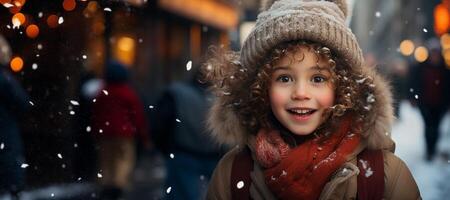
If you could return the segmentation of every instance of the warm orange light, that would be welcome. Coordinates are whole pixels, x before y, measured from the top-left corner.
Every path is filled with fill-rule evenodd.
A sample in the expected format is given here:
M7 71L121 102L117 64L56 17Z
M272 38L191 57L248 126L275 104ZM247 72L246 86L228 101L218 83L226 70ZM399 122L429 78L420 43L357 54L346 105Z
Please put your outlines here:
M75 9L76 5L76 4L75 0L64 0L63 2L63 6L64 10L69 11L71 11Z
M13 14L20 12L20 11L22 7L14 6L13 6L9 8L9 12Z
M0 0L1 5L2 4L9 3L12 1L8 0Z
M51 28L56 28L58 25L58 16L54 15L50 15L47 19L47 25Z
M39 27L37 25L33 24L29 25L26 29L26 33L28 37L32 38L36 38L38 36L39 32Z
M411 55L414 51L414 43L410 40L403 40L400 45L400 52L402 55L407 56Z
M26 0L13 0L12 3L14 5L17 7L22 7L26 2Z
M18 71L22 70L23 66L23 62L22 58L18 57L14 57L10 62L10 66L13 71L16 72L20 72Z
M98 3L95 1L90 1L87 6L87 9L91 12L95 12L98 8Z
M428 51L425 47L421 46L419 47L415 50L414 55L415 59L419 62L423 62L427 60L429 53L428 55Z
M447 32L450 24L450 14L447 8L443 3L439 4L434 8L434 27L436 34L441 35Z
M441 45L443 49L447 49L450 48L450 34L446 33L442 35L440 39Z
M13 15L12 20L12 24L17 25L21 25L25 23L26 19L25 15L21 13L15 13L17 14Z
M114 51L114 58L128 66L129 66L133 65L135 57L135 39L134 39L130 37L123 36L125 37L120 37L117 41Z

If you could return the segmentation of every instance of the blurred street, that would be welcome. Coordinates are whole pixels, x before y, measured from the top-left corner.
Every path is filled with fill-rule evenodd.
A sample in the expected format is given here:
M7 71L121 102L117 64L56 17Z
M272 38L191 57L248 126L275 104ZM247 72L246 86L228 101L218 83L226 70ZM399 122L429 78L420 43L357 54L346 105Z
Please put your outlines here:
M403 159L411 170L420 190L422 196L424 200L439 200L446 199L450 194L450 185L446 183L450 180L450 160L444 155L450 153L450 115L448 112L441 128L447 134L442 136L439 145L440 156L431 162L426 162L424 158L423 127L423 123L417 109L404 100L401 104L400 115L401 120L398 121L393 128L393 138L396 143L396 155ZM156 153L146 152L139 161L133 175L132 185L126 195L126 199L131 200L152 199L161 199L166 192L166 188L162 188L164 178L166 174L161 155ZM81 183L74 183L65 185L57 185L24 192L23 196L23 200L61 200L96 199L98 192L93 184ZM9 197L3 195L0 200L9 200Z
M208 89L209 84L202 80L201 68L211 71L208 57L219 52L239 52L249 33L254 29L262 0L18 0L0 0L0 200L9 200L19 192L20 200L94 200L107 199L144 200L163 199L167 195L173 199L200 199L216 164L227 148L214 142L204 125L214 96ZM396 155L403 159L413 174L424 200L449 199L450 189L450 0L346 0L349 12L347 23L357 39L364 55L364 67L373 68L387 79L392 87L395 115L400 117L393 126L392 136L396 144ZM436 123L445 114L439 128L441 135L437 138ZM240 60L231 64L245 68ZM237 80L233 74L228 80ZM236 93L223 92L225 96ZM238 106L241 100L232 104Z

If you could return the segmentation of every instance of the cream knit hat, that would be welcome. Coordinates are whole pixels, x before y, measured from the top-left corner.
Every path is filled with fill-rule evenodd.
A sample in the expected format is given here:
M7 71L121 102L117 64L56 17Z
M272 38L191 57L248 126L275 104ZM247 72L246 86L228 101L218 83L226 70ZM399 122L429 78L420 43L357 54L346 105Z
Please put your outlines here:
M273 48L280 43L289 41L304 40L319 43L331 49L338 57L343 59L350 67L360 67L363 62L362 50L360 48L354 35L345 23L347 15L347 5L345 0L331 0L327 1L321 0L265 0L262 5L262 11L258 16L256 24L246 40L241 50L241 63L250 70L255 70L262 60L269 52Z

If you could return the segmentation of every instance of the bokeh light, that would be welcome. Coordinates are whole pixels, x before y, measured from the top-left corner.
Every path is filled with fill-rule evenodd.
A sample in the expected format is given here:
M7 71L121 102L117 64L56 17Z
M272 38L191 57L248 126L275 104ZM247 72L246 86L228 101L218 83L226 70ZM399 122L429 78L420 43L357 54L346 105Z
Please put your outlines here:
M26 22L26 18L24 14L20 13L17 13L13 15L12 20L12 24L15 25L22 25Z
M23 7L25 5L26 1L27 0L13 0L12 3L14 5L18 7Z
M12 70L12 71L17 72L21 71L23 67L23 61L21 57L14 57L10 62L10 66Z
M402 55L407 56L411 55L414 51L414 43L410 40L403 40L400 44L400 51Z
M39 27L37 25L33 24L29 25L26 29L26 33L28 37L32 38L36 38L38 36L39 32Z
M69 11L71 11L75 9L76 5L76 4L75 0L64 0L63 2L63 6L64 10Z
M117 42L114 55L117 60L123 63L128 66L130 66L134 63L135 53L135 39L134 39L130 37L123 36L118 39Z
M423 46L418 46L414 53L414 55L415 59L419 62L423 62L427 60L429 53L428 55L428 51L427 48Z
M54 15L50 15L47 19L47 25L51 28L56 28L58 25L58 16Z
M446 33L442 35L440 39L441 45L443 49L447 49L450 48L450 34Z

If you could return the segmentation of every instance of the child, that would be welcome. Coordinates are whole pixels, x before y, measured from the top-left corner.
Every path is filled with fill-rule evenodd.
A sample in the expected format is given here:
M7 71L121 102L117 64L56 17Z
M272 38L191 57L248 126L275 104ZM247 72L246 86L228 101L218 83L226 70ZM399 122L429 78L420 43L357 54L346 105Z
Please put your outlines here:
M224 156L215 169L208 191L207 199L393 199L421 199L418 188L407 166L393 154L394 144L389 135L393 117L392 113L391 96L388 85L374 70L363 66L362 53L354 35L344 24L347 13L345 1L279 0L274 2L266 1L255 27L245 41L241 53L214 51L215 55L205 64L204 71L206 80L211 81L218 96L210 112L209 124L219 141L230 144L240 144Z

